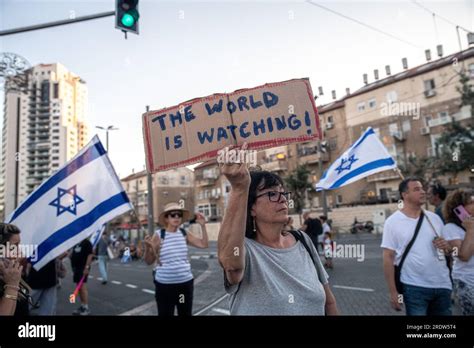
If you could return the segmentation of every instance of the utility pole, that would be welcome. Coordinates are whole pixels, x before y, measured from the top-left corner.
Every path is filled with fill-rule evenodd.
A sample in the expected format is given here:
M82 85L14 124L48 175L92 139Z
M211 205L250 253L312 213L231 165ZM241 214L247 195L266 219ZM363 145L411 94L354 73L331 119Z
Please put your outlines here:
M148 170L147 172L147 187L148 195L147 193L148 205L148 232L150 236L152 236L154 232L154 221L153 200L152 174ZM146 107L146 111L149 112L149 106L147 105Z

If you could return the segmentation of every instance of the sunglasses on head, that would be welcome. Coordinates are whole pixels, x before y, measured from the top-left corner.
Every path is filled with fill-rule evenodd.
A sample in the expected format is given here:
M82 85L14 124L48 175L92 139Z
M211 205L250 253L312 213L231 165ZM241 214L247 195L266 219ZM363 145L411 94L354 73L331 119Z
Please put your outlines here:
M182 216L183 216L181 212L172 212L166 215L169 217L176 218L182 218Z

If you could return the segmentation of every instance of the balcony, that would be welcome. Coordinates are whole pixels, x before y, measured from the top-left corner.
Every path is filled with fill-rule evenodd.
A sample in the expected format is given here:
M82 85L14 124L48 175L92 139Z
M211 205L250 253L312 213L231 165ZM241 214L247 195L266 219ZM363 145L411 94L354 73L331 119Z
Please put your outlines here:
M274 172L285 171L289 170L288 169L288 167L286 161L272 161L274 162L263 163L259 164L262 169L262 170Z
M391 180L400 179L400 177L398 173L393 170L388 170L383 172L371 175L367 177L367 182L375 182L380 181Z
M329 160L329 154L327 153L314 153L312 154L304 155L300 155L299 157L299 161L297 161L301 164L311 164L318 163L321 156L322 161L324 162L328 162Z
M216 179L206 178L208 179L200 178L201 179L196 178L195 181L195 186L197 187L210 186L215 184Z
M443 116L430 120L429 119L428 125L429 127L433 127L446 124L451 122L452 120L451 116Z

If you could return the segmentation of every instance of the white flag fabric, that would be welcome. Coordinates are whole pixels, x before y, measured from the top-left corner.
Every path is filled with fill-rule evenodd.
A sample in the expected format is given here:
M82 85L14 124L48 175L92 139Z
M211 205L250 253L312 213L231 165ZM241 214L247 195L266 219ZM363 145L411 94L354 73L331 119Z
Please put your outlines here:
M19 227L21 231L21 244L33 246L35 253L28 257L34 268L38 270L50 261L88 237L102 227L102 225L117 216L129 211L132 207L117 175L99 139L96 135L78 154L44 182L24 200L18 208L8 217L6 221Z
M354 182L370 175L383 171L397 168L396 162L388 152L371 127L370 126L355 143L338 158L332 164L326 171L321 179L316 185L316 191L336 189Z
M95 248L99 241L105 229L106 225L107 224L103 224L96 232L93 233L89 239L91 243L93 248Z

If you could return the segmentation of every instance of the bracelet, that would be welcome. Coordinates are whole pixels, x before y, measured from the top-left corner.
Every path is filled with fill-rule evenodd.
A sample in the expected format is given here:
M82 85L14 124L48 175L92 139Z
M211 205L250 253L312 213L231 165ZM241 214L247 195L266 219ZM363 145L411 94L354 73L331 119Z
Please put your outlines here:
M19 286L15 286L10 284L5 284L4 286L4 290L6 290L8 288L12 288L18 291L20 290L20 287Z
M11 300L17 301L18 297L16 296L11 295L7 294L4 294L4 296L6 299L10 299Z

